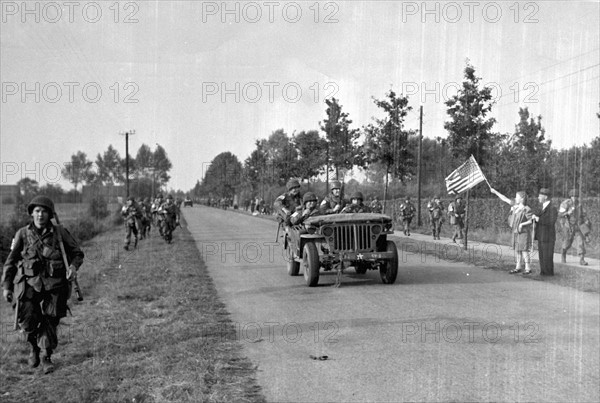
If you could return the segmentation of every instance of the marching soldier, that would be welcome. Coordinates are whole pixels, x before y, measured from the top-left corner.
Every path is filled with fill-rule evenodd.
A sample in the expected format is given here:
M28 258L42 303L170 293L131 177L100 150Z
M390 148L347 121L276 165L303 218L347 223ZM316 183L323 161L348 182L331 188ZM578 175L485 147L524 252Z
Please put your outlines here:
M277 197L273 204L273 206L279 217L281 223L283 223L286 227L291 225L291 217L297 207L302 205L302 198L300 195L300 184L298 180L294 179L290 179L286 185L287 192Z
M409 196L406 196L405 201L400 207L400 211L403 224L404 231L403 232L405 236L410 236L410 225L415 213L415 209L411 201Z
M158 211L163 202L163 197L162 193L158 193L154 200L154 201L151 207L151 213L153 224L157 227L158 227L160 235L162 236L162 226L160 225Z
M3 296L7 302L15 304L17 322L31 347L28 362L29 366L34 368L40 366L40 352L43 372L48 373L54 371L54 365L51 360L51 356L58 344L57 327L61 318L65 317L68 309L67 303L71 290L70 282L77 278L77 271L83 262L84 255L75 240L68 231L60 226L54 226L50 221L54 214L54 204L47 196L37 196L28 204L28 212L32 217L32 223L18 230L12 242L11 250L4 265L2 278ZM69 266L65 268L63 249Z
M340 181L335 180L331 182L331 189L330 194L325 197L322 201L319 207L321 214L335 214L340 212L345 206L345 202L341 195L341 189L342 185Z
M429 211L430 218L432 230L434 240L440 240L440 236L441 228L443 221L443 213L444 207L438 195L435 195L433 199L429 202L427 207Z
M166 200L160 207L158 212L162 219L161 221L162 225L162 233L163 237L167 243L172 243L172 233L179 224L180 226L180 212L178 207L173 200L173 196L169 194L166 198Z
M381 202L379 200L377 196L376 195L370 205L371 212L381 214L383 211L383 206Z
M138 247L137 246L138 240L138 233L141 226L140 220L141 218L141 212L138 206L133 197L128 197L127 204L122 207L121 213L125 220L126 235L124 245L124 249L128 250L131 241L132 233L134 237L134 248Z
M457 195L454 201L448 205L448 213L450 224L454 227L454 232L452 237L452 241L456 244L456 239L463 239L463 234L465 211L465 206L462 200L462 196Z
M370 213L370 208L363 204L364 197L362 193L357 191L351 197L351 203L342 209L341 213Z
M566 255L568 250L572 245L574 240L577 239L577 251L580 258L580 265L587 266L588 264L584 259L586 253L585 244L585 240L589 234L590 224L579 198L577 189L572 189L569 193L569 198L562 202L559 208L558 215L560 218L563 234L562 254L561 259L562 263L566 263ZM585 235L582 231L582 226L586 232Z

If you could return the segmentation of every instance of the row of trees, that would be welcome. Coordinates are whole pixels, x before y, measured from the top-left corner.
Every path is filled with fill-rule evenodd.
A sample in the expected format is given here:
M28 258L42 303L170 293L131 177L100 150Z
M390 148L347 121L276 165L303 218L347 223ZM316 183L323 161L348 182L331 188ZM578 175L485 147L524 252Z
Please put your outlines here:
M79 184L96 185L101 186L123 184L126 179L126 161L113 146L109 145L107 150L103 154L98 153L95 161L89 160L86 153L82 151L78 151L71 156L71 161L65 165L62 175L74 185L76 190ZM150 196L154 191L166 185L170 179L169 172L173 166L164 148L158 144L153 152L147 144L142 144L138 150L135 158L129 156L129 174L133 189L132 194L145 195Z
M331 179L344 179L353 168L364 171L367 184L379 183L385 197L389 179L404 188L407 193L413 193L417 167L418 131L404 127L405 120L411 109L408 98L391 90L381 99L371 98L382 114L360 128L351 128L352 121L337 99L326 100L326 118L319 125L321 130L303 131L289 135L281 129L275 131L266 139L257 140L253 151L242 164L233 153L225 152L214 158L202 182L198 182L193 190L195 196L231 197L235 194L246 193L265 196L265 190L282 187L291 176L308 181L309 186L325 174ZM519 108L518 120L513 133L500 133L492 131L496 120L490 116L494 103L490 88L481 86L481 78L476 76L475 69L467 60L462 87L457 94L446 102L449 120L443 125L448 133L447 139L422 138L422 182L425 187L443 193L445 189L444 178L472 154L477 159L488 179L497 189L507 194L518 189L534 192L543 187L550 187L556 195L565 194L568 189L578 185L582 173L584 192L590 195L600 195L600 184L595 179L600 172L600 136L596 137L589 146L576 147L566 150L555 150L546 138L541 116L533 117L527 108ZM477 187L474 194L484 192L489 192L483 187Z

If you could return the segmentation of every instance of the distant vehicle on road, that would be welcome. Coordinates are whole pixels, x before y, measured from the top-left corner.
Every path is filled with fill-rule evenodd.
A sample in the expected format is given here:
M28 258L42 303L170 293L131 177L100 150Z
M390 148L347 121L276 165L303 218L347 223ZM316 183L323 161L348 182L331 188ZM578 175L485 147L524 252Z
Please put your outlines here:
M387 238L387 234L393 234L393 228L392 219L387 215L371 213L354 213L350 214L333 214L310 217L302 225L290 227L285 236L285 247L288 259L288 274L292 276L298 275L302 266L306 283L310 287L317 286L321 267L326 271L334 269L341 271L346 265L354 267L356 273L363 274L370 270L379 270L381 279L384 284L394 284L398 271L398 253L395 243Z
M192 199L191 199L188 197L186 197L183 202L183 206L186 207L186 206L191 207L193 207L193 203Z

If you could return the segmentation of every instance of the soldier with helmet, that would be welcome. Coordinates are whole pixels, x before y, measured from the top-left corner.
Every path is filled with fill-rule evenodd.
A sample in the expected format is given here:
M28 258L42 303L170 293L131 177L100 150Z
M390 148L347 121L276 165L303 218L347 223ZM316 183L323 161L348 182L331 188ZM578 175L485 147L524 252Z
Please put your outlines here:
M322 201L319 207L321 214L335 214L340 212L344 208L346 203L341 195L341 190L342 184L339 180L335 180L331 182L331 189L330 194L325 197Z
M370 205L371 212L381 214L383 211L383 206L378 197L376 195Z
M172 243L172 233L179 224L180 226L180 214L178 206L174 202L173 196L170 194L166 197L166 201L160 206L158 213L162 218L161 222L162 224L162 233L163 237L167 243Z
M444 206L440 199L439 195L435 195L433 199L429 202L427 207L429 211L430 220L431 224L433 239L436 240L440 240L440 234L443 221L444 220L443 215Z
M124 249L128 251L131 240L132 235L133 233L134 241L134 248L138 247L137 246L138 240L138 234L141 228L141 220L142 214L137 203L136 202L134 197L127 197L127 204L122 207L121 213L125 221L126 235L124 243Z
M44 374L54 371L51 355L58 345L57 327L61 318L65 317L68 310L67 304L71 290L70 282L77 278L77 271L83 262L84 254L71 234L63 227L53 225L51 221L55 213L53 201L45 196L35 196L26 208L33 221L28 225L18 230L12 242L11 249L3 268L2 281L4 299L10 303L15 303L16 320L31 347L28 362L29 366L35 368L41 364ZM69 266L65 266L65 256Z
M570 198L563 201L560 205L558 213L560 220L563 233L562 255L561 258L562 263L566 263L566 255L568 250L572 245L574 240L577 239L577 251L580 258L580 265L587 266L588 264L584 258L586 253L585 244L585 239L589 236L590 222L581 204L577 189L572 189L569 193ZM586 233L582 233L582 227Z
M317 207L318 200L316 195L312 192L306 192L303 197L303 206L298 206L295 211L290 218L291 224L296 225L303 223L306 219L310 217L319 215L321 213Z
M151 213L153 224L157 227L158 227L160 235L162 236L162 226L160 225L158 211L163 202L163 195L162 193L158 193L155 198L154 201L151 206Z
M410 236L410 225L413 218L415 214L415 209L411 201L409 196L406 196L404 203L402 203L400 207L400 211L404 229L403 232L405 236Z
M356 191L358 192L353 193L351 197L351 203L342 209L341 213L367 213L371 212L369 207L363 203L364 198L362 192Z
M457 195L452 203L449 204L447 213L449 217L449 222L454 228L454 232L452 237L452 241L456 244L456 239L463 239L464 218L466 211L465 205L462 200L462 196Z
M291 217L297 207L302 205L302 198L300 194L300 182L296 179L290 179L286 185L287 192L277 197L273 204L273 206L281 222L288 226L291 224Z

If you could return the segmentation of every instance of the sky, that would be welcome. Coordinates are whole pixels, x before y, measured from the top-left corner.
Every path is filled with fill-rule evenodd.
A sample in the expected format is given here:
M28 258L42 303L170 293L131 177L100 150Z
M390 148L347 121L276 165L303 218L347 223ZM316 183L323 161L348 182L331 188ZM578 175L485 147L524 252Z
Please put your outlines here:
M430 138L448 136L442 126L447 117L445 103L462 83L466 59L473 65L483 84L493 87L496 100L494 132L514 132L519 109L527 106L533 116L541 115L546 135L557 149L588 143L599 135L600 85L600 1L481 2L389 1L261 1L257 2L151 1L53 1L2 1L0 29L0 78L3 86L0 107L0 138L1 184L13 184L24 177L72 188L57 172L77 151L84 151L92 161L112 144L125 156L125 131L136 130L129 138L130 155L134 155L142 144L164 147L173 164L169 188L188 190L203 176L211 160L221 152L230 151L243 163L255 147L255 142L282 128L290 135L303 130L317 130L325 115L325 98L335 96L358 128L381 116L371 97L383 98L390 89L408 96L412 108L404 127L419 129L418 110L422 104L424 112L423 135Z

